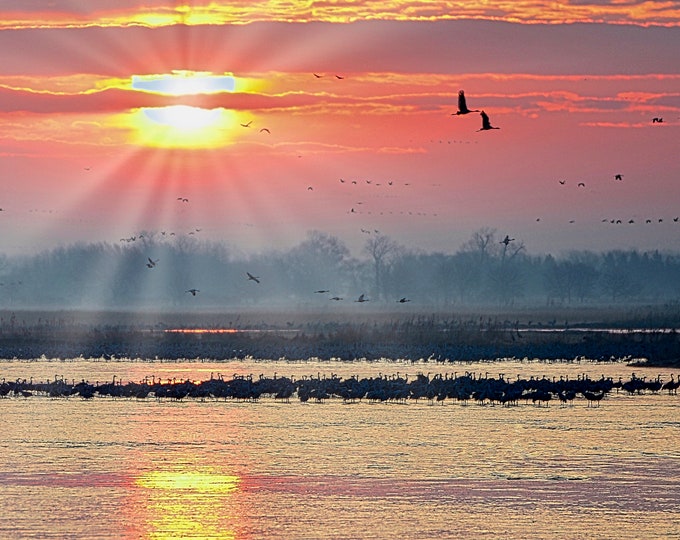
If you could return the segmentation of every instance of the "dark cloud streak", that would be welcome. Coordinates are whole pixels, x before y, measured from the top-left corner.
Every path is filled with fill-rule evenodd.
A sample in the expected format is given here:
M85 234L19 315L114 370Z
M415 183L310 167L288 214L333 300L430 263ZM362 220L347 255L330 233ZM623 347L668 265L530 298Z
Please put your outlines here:
M1 31L0 36L0 74L49 75L69 73L87 73L117 76L166 72L178 69L242 72L286 71L293 72L327 71L332 72L474 73L613 74L678 73L677 52L680 48L680 32L674 28L595 24L529 25L484 21L395 22L390 21L365 21L348 24L313 23L302 24L256 23L240 26L168 27L152 29L137 27Z

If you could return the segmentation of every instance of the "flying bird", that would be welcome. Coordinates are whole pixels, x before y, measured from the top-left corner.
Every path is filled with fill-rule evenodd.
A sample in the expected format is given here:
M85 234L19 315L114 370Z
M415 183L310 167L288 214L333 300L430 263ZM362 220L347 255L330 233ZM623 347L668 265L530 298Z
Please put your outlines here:
M177 200L183 202L188 202L189 200L188 198L182 197L178 197Z
M455 116L458 115L463 115L468 114L472 112L481 112L478 110L471 110L467 107L465 95L463 90L458 91L458 110L454 113L451 114Z
M331 291L328 290L317 290L313 292L317 293L326 293Z
M245 128L249 128L252 123L252 120L251 120L246 123L241 123L240 125Z
M260 278L251 274L252 273L246 272L247 276L248 276L248 280L250 280L254 281L259 284L260 282Z
M344 76L336 75L335 74L336 79L342 80L343 78L344 80Z
M403 297L396 302L401 303L411 302L410 301L410 299L406 298L407 297Z
M147 258L148 262L146 264L147 267L150 268L154 268L156 265L158 261L158 259L156 260L152 260L151 258Z
M335 296L330 298L331 300L338 301L342 300L342 297Z
M566 181L567 180L559 180L559 182L561 185L565 185Z
M361 294L357 300L354 301L357 302L361 303L369 301L365 296L364 294Z
M314 77L317 78L322 78L323 76L324 75L320 75L316 73L313 73Z
M192 296L196 296L197 293L200 292L198 289L193 288L186 291L186 292L191 294Z
M510 244L509 243L515 240L514 238L510 238L507 234L504 239L498 243L504 244L506 247Z
M585 183L583 182L579 182L577 186L578 187L585 187Z
M271 133L269 129L265 127L266 128L262 128L258 131L261 132L265 132L269 134Z
M487 114L483 111L481 111L480 114L482 118L482 127L478 130L476 131L481 131L495 129L500 129L499 127L495 127L490 124L489 118Z
M655 117L652 119L652 123L663 123L663 118L661 117Z
M615 174L614 176L615 180L617 180L621 181L623 179L623 175L621 174Z

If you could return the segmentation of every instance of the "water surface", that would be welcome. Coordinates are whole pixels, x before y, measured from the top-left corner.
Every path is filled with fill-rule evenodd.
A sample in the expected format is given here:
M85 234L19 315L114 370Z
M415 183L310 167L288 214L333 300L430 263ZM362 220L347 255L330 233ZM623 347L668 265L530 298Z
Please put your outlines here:
M433 405L426 402L345 404L337 398L321 403L280 402L266 398L256 402L94 398L1 398L3 424L0 513L0 537L39 538L274 538L580 538L680 538L680 397L661 394L630 395L613 393L596 408L577 398L572 406L523 404L511 407L446 402ZM217 373L292 376L357 375L437 373L551 377L588 375L628 378L631 373L669 379L672 369L646 373L623 364L519 362L515 361L454 364L374 362L269 362L257 361L209 362L51 361L0 361L0 377L102 381L113 379L139 381L147 377L204 380Z

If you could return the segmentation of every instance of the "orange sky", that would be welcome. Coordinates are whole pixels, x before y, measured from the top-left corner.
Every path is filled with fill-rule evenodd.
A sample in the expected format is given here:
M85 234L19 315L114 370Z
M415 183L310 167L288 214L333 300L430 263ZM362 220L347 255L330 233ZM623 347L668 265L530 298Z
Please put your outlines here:
M452 252L480 227L493 227L523 240L529 253L618 248L680 250L680 166L676 157L680 144L680 8L669 2L590 3L464 2L335 2L292 2L286 10L277 2L230 2L228 7L211 2L135 2L89 1L86 8L57 11L46 2L26 2L22 12L2 8L0 31L0 253L24 253L79 241L112 242L143 231L218 240L245 251L273 249L297 244L311 228L335 234L357 251L366 239L360 229L378 230L408 247ZM484 109L498 130L482 131L479 113L454 116L459 89L464 89L470 109ZM608 223L620 218L627 226Z

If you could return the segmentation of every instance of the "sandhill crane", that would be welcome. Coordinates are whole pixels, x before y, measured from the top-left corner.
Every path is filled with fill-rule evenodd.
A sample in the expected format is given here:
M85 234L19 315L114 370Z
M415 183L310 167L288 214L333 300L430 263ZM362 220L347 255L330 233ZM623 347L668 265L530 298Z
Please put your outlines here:
M663 123L663 118L661 117L655 117L652 119L652 123Z
M247 128L251 126L252 122L252 120L251 120L246 123L241 123L240 125L245 128Z
M265 127L266 128L262 128L258 131L261 132L265 132L269 134L271 133L269 129Z
M357 300L354 301L357 302L361 303L369 301L365 296L364 294L361 294Z
M507 234L504 239L498 243L504 244L506 247L510 244L509 243L515 240L514 238L510 238Z
M192 296L196 296L197 293L200 292L198 289L193 288L186 291L186 292L191 294Z
M158 259L154 260L153 261L150 257L149 259L148 257L146 265L149 268L154 268L158 262Z
M401 303L411 302L409 301L411 300L405 297L402 297L396 302Z
M480 114L482 118L482 127L478 130L476 131L481 131L495 129L501 129L498 127L491 126L488 115L484 112L486 111L481 111Z
M579 182L577 185L577 187L584 187L587 185L583 182Z
M621 174L615 174L614 176L615 180L617 180L622 181L623 179L623 175Z
M260 278L251 274L252 273L246 272L247 276L248 276L248 280L251 280L259 284L260 282Z
M465 95L463 90L458 91L458 110L454 113L451 114L455 116L468 114L472 112L481 112L478 110L471 110L467 107Z

